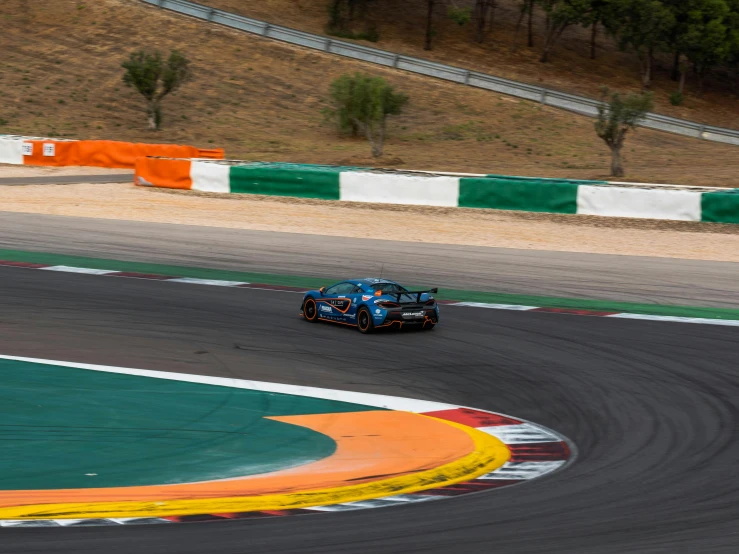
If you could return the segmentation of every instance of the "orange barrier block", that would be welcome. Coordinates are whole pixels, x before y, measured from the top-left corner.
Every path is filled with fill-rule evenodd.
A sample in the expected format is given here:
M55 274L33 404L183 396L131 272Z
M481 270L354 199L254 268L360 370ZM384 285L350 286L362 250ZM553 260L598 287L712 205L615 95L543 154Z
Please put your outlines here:
M112 168L134 169L137 158L152 156L179 158L199 158L224 159L224 149L201 149L191 146L183 145L134 143L114 141L65 141L43 140L29 140L25 142L33 145L32 152L24 154L24 165L47 166L88 166Z
M191 160L141 157L136 160L134 181L136 185L181 189L191 189L192 185L192 180L190 176Z
M54 166L81 165L79 164L65 163L69 156L70 144L74 144L78 141L29 140L24 140L24 145L31 144L31 151L24 150L23 161L23 165L42 166Z

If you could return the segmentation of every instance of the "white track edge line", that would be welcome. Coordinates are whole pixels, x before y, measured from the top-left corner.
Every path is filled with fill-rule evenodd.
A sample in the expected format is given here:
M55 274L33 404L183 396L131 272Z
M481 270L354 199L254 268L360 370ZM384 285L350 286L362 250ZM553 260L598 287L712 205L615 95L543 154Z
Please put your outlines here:
M722 326L734 326L739 327L739 320L728 320L704 318L697 318L674 316L665 316L625 313L619 313L597 317L604 317L667 322L686 323ZM251 283L210 279L203 279L183 277L177 277L168 279L150 279L154 281L169 282L238 288L247 288L253 290L263 290L299 294L303 291L296 291L247 286ZM446 306L467 307L513 311L529 311L538 309L541 307L524 305L469 302L453 302L444 304ZM69 266L50 266L41 268L30 268L51 271L98 275L108 275L112 273L122 273L117 270L102 270ZM127 277L144 280L148 278L135 277ZM566 312L558 315L567 315Z
M391 396L294 385L218 377L139 369L70 362L4 355L0 355L0 359L21 361L96 371L195 383L268 392L287 394L360 404L368 406L418 413L454 409L457 405Z

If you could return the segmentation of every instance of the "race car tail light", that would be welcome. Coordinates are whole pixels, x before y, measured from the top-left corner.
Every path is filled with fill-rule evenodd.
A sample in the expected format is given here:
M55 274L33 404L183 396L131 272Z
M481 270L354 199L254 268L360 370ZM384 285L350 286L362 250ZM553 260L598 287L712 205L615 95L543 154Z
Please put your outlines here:
M382 302L378 303L379 306L386 309L399 308L401 307L401 305L393 302Z
M425 306L431 306L435 305L435 300L431 299L427 301L426 300Z

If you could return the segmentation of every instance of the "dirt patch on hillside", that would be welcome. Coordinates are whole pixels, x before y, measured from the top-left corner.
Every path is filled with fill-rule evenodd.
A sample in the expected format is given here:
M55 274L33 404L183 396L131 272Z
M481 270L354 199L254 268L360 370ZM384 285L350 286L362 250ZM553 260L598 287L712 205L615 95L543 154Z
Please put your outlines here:
M303 49L234 31L148 6L137 0L100 0L96 2L57 0L40 4L18 0L0 1L0 17L5 23L0 38L0 112L5 123L0 126L0 133L191 144L202 147L225 147L230 159L324 163L369 159L367 141L339 136L333 127L325 123L321 111L328 103L328 82L343 73L365 70L385 77L411 97L406 114L391 120L385 159L375 165L391 164L396 168L594 179L606 178L610 159L606 147L595 136L592 119L517 99ZM735 147L641 129L628 139L624 153L628 177L640 181L695 185L739 187L739 156ZM195 79L165 101L163 131L147 132L142 97L121 83L121 63L130 52L143 46L165 50L177 48L191 58Z
M616 90L637 92L641 90L639 62L635 54L620 51L615 41L600 28L597 37L597 60L590 60L590 28L573 25L566 30L549 63L539 62L545 34L545 18L543 10L537 9L534 16L535 48L525 46L525 28L514 41L516 24L520 15L520 0L497 0L493 24L484 43L479 45L473 41L474 27L472 21L461 27L447 16L445 3L437 2L433 24L435 33L433 51L423 50L427 0L374 0L368 7L366 21L379 31L379 42L348 40L356 43L474 70L574 94L597 97L603 84ZM655 94L656 112L707 124L739 129L739 100L731 77L709 79L702 94L698 91L698 79L692 74L688 76L685 102L680 106L672 106L668 96L677 89L677 83L670 79L671 55L658 55L651 89ZM245 2L241 0L199 0L203 4L317 34L324 34L328 16L328 0L263 0L259 2ZM448 4L457 7L473 7L473 0L456 0Z
M704 224L482 210L376 205L240 195L221 196L114 184L34 186L0 188L0 206L3 211L180 224L418 242L561 251L650 256L739 262L739 225Z

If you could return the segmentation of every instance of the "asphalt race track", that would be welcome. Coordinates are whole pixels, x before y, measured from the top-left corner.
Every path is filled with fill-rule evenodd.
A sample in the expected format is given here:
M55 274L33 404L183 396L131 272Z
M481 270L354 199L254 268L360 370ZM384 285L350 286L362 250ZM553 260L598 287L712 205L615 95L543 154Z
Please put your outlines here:
M437 400L513 414L555 429L576 442L579 456L573 465L555 475L505 489L436 502L374 510L257 520L148 526L34 529L0 528L0 553L174 553L193 554L294 553L595 553L733 553L739 551L736 427L739 422L739 381L737 377L738 329L726 327L447 307L441 325L432 332L384 333L365 337L353 330L327 324L308 324L297 317L299 294L1 268L0 352L4 354L281 382Z
M33 177L18 177L0 178L0 185L11 186L37 185L46 184L58 185L63 184L92 183L122 183L131 182L132 178L132 173L122 173L120 174L82 175L47 176Z
M624 256L431 244L220 228L19 213L0 212L0 244L3 248L115 259L266 273L292 274L339 279L349 276L377 276L385 268L385 275L416 285L522 294L700 306L739 307L739 263L632 256Z

